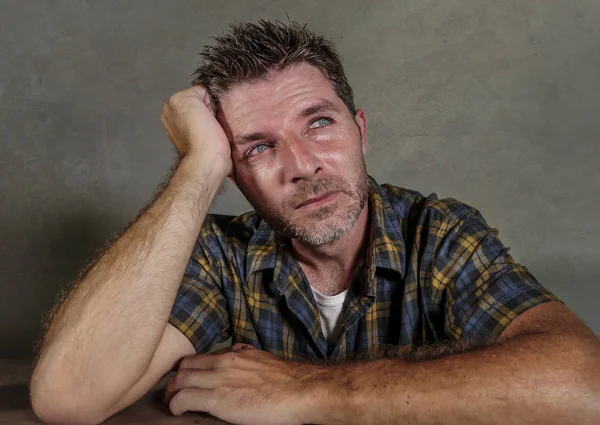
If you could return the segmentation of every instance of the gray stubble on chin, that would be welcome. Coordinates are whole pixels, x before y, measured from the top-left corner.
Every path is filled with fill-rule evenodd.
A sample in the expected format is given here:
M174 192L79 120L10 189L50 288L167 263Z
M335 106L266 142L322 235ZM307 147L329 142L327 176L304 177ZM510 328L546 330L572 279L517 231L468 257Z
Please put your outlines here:
M323 224L316 223L312 227L310 223L305 223L301 226L296 226L289 224L285 227L289 236L309 245L318 246L333 242L348 233L352 228L356 222L364 205L360 198L353 197L357 202L354 206L346 210L335 202L334 205L326 205L314 211L309 217L307 221L313 220L320 221L332 216L338 209L338 214L344 215L340 219L341 223L334 223L328 227L319 229Z

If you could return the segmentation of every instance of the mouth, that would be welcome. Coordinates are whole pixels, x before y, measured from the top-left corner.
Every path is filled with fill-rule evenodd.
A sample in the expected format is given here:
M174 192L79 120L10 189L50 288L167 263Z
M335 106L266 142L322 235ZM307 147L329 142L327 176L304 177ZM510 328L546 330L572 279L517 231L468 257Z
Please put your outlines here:
M311 198L299 204L296 209L312 207L316 207L322 205L331 201L336 198L339 193L338 191L334 191L330 192L327 192L324 194L317 197Z

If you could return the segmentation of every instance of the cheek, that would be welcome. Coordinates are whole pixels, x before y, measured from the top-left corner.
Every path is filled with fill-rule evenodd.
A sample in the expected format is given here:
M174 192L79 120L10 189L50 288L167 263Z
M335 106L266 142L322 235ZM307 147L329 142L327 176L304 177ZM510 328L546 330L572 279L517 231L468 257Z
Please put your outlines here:
M238 180L238 186L244 195L258 201L263 200L270 203L277 203L277 200L281 198L282 170L282 166L274 158L265 156L250 164L245 164L235 173Z
M362 148L359 131L351 131L353 128L342 127L340 125L336 131L328 135L329 140L324 141L323 146L327 147L324 152L329 156L346 163L352 162L358 154L362 155Z
M327 150L323 151L323 159L332 164L333 167L343 172L350 172L358 166L357 162L362 160L363 157L362 150L358 142L351 139L345 139L333 144L329 145Z
M264 164L257 165L245 168L238 176L244 181L246 187L253 190L253 191L262 193L266 191L270 188L273 190L277 184L277 180L276 167L270 167Z
M259 202L265 202L270 204L279 198L280 190L278 190L277 177L273 169L265 166L258 166L254 167L247 167L240 171L237 175L238 180L237 184L240 190L249 200L253 200Z

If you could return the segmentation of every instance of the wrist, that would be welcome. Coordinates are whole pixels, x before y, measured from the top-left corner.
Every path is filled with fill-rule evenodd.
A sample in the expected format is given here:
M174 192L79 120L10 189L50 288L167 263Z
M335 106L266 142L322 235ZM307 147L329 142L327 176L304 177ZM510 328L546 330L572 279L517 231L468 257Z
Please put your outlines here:
M179 202L189 206L192 220L199 229L205 219L211 204L222 186L225 178L219 170L212 167L207 166L191 157L182 157L179 161L165 191L162 195L165 199L169 199L173 202Z
M192 150L182 158L182 162L189 163L192 167L194 164L197 168L205 170L212 175L218 176L223 179L231 173L232 161L231 153L222 153L218 152L212 153L210 155L205 152L196 150Z
M224 167L220 166L215 162L210 162L204 159L194 156L186 156L181 159L177 169L177 173L181 174L183 179L190 180L195 184L200 183L211 192L216 193L223 183L227 176L228 170Z
M313 368L303 380L302 386L303 390L302 394L303 404L305 406L303 410L304 415L302 423L310 423L326 425L341 424L345 424L346 422L342 414L347 407L347 404L351 390L344 365L333 365L329 366L313 366Z

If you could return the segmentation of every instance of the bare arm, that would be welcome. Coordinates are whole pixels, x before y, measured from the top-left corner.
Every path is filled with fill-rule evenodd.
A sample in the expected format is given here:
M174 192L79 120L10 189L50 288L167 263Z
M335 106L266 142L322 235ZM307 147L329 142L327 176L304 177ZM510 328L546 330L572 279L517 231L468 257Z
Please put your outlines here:
M186 106L195 123L206 128L217 122L205 106L202 111L203 97L190 106L203 92L197 87L187 91L187 97L172 97L163 113L163 121L172 140L183 158L164 191L140 217L123 233L86 274L60 307L50 325L33 374L31 385L32 404L37 413L47 417L86 422L102 414L141 378L147 370L164 332L178 289L195 242L212 201L224 179L231 169L229 148L224 133L212 132L186 131L169 126L169 115L175 116L180 127L187 128L179 113L169 113L169 109ZM200 141L213 146L211 152L196 146ZM210 117L214 122L205 123Z
M479 344L465 344L460 339L443 346L420 347L415 353L398 346L397 351L385 349L364 357L382 359L329 365L283 360L271 354L243 344L235 344L228 353L217 355L197 354L185 357L181 362L178 372L167 388L165 400L173 414L179 415L187 411L204 411L232 423L241 424L271 423L280 425L321 424L482 424L502 424L597 425L600 421L600 343L578 318L561 303L548 302L531 308L516 318L505 330L497 343L478 349Z
M391 359L330 367L319 398L327 403L314 423L326 424L386 424L399 423L422 424L561 424L597 424L600 419L600 345L596 338L565 306L555 303L547 303L533 308L515 320L504 332L501 343L478 350L439 359L415 363L397 359Z

